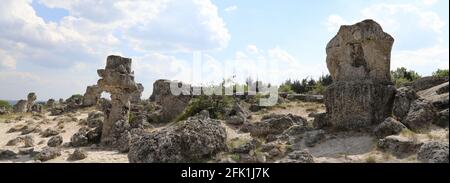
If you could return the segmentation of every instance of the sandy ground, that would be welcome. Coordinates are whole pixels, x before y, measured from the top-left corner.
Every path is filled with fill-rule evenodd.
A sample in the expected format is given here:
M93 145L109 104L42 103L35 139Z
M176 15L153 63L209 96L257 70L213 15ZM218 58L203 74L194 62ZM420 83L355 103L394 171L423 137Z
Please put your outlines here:
M81 126L77 124L82 120L87 118L89 112L94 109L86 109L74 113L61 116L51 116L47 113L41 118L27 114L23 114L23 119L16 121L13 123L5 123L4 119L0 119L0 149L7 149L17 152L24 146L21 142L15 146L6 146L8 141L17 137L20 136L20 132L8 133L7 132L10 128L16 125L26 124L27 121L31 121L34 123L40 124L42 131L50 127L56 127L58 123L63 123L64 127L60 134L63 138L63 144L69 142L72 135L77 132L80 127ZM79 162L88 163L117 163L128 162L127 154L121 154L116 151L97 148L95 147L87 147L81 148L88 153L88 157L85 159L77 161L69 161L67 160L69 156L76 148L70 147L61 147L61 156L45 162L48 163L56 163L71 162L75 163ZM40 151L43 147L47 146L47 141L52 137L44 138L38 133L29 133L34 139L35 144L34 149L36 151ZM0 163L15 162L22 162L31 163L36 162L28 155L18 155L18 159L8 160L0 160Z
M348 162L353 163L376 162L417 162L415 156L399 159L387 153L379 151L376 147L377 141L372 135L362 133L342 132L333 134L327 133L326 139L311 148L307 148L301 141L293 145L293 150L302 150L307 149L314 157L316 162L331 163ZM6 146L7 142L21 135L20 132L6 133L9 129L17 125L23 125L31 123L36 124L40 124L42 130L52 127L64 126L60 134L63 138L63 143L68 143L72 135L77 132L80 127L79 123L86 119L89 113L96 109L88 108L72 113L66 114L59 116L51 116L47 113L40 117L29 114L17 114L13 116L6 117L4 116L0 118L0 149L7 149L17 152L24 146L21 142L15 146ZM45 162L52 163L64 163L68 162L73 163L128 163L127 154L119 153L116 151L92 146L83 148L88 154L88 158L77 161L67 161L69 155L76 149L72 147L61 147L62 151L61 156ZM323 104L307 102L293 101L252 114L251 122L258 122L262 116L272 113L283 114L292 114L301 116L310 121L314 119L307 116L311 113L318 113L326 111ZM448 141L448 129L444 129L436 127L429 132L424 134L402 134L410 138L414 138L423 142L431 140ZM228 137L227 142L235 141L236 139L240 141L247 141L251 139L249 133L241 133L236 126L228 125L223 121L221 125L225 127ZM43 147L47 146L47 142L50 137L44 138L38 133L31 133L34 139L35 145L34 147L35 151L40 151ZM8 160L0 160L0 163L22 162L31 163L36 162L27 155L19 155L18 159ZM12 120L12 123L5 123L6 118L14 119L18 116L24 116L19 120ZM151 131L160 129L164 127L156 127Z

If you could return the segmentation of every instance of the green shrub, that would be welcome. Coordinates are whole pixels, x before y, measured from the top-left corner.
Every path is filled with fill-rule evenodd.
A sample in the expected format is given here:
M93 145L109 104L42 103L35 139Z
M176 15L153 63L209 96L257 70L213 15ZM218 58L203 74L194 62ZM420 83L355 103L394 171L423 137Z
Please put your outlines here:
M233 107L234 103L234 101L232 97L223 95L222 96L218 96L214 95L212 96L202 95L195 98L193 98L181 115L176 118L176 121L179 121L184 120L191 116L195 115L203 110L207 110L209 113L211 118L218 119L223 119L225 116L226 111L227 111Z
M449 75L449 70L447 69L438 69L438 70L432 73L432 76L444 77L448 77Z
M280 86L279 87L278 91L280 92L293 93L292 87L291 85L283 84Z
M12 109L12 106L9 104L10 103L4 100L0 100L0 108L3 107L6 109Z
M406 68L402 67L401 68L397 68L395 71L391 71L391 78L392 80L398 87L403 85L417 80L421 78L421 76L416 72L412 70L407 70Z
M318 94L322 95L324 94L326 90L326 85L325 87L322 83L318 82L317 84L316 82L316 86L315 84L312 91L313 94Z

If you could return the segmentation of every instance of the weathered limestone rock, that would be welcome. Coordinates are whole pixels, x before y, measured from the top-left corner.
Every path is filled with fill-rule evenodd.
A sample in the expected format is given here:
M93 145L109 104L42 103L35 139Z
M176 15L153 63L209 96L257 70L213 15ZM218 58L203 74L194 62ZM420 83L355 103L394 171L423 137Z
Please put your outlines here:
M97 84L102 91L110 92L111 96L111 107L110 111L106 116L103 126L101 139L103 143L108 144L117 140L113 138L112 130L114 125L117 121L122 120L128 123L128 116L130 108L130 101L133 93L137 91L138 87L134 80L134 73L131 69L131 65L132 61L130 58L125 58L118 56L108 56L106 65L105 69L98 69L98 75L102 78L98 80Z
M414 100L418 99L419 97L413 89L409 87L402 87L397 89L394 100L393 107L393 115L399 119L401 121L405 118L409 111L409 109Z
M423 144L423 142L420 142L416 140L410 138L397 135L391 135L379 140L378 145L377 143L378 147L379 148L386 151L391 153L395 156L402 158L403 158L416 153Z
M175 81L163 80L157 80L153 85L153 92L150 98L150 100L161 106L160 123L164 123L169 122L175 118L182 113L188 104L192 97L189 95L185 95L181 94L177 96L171 93L170 84ZM185 93L189 93L191 87L189 86L181 89L186 90ZM179 85L182 83L178 83Z
M31 112L42 113L43 111L43 105L38 103L36 103L32 105L31 108Z
M423 145L422 146L419 151L417 157L418 160L425 163L449 163L449 145L448 143L432 141L433 142L428 142Z
M51 147L44 147L42 151L37 154L34 158L35 160L46 161L57 158L59 156L61 156L61 150L57 148Z
M83 96L83 106L88 107L88 106L92 106L96 105L98 100L99 100L101 96L101 92L100 88L97 85L87 86L85 94Z
M390 80L390 54L394 40L390 35L384 32L379 24L372 20L365 20L356 24L348 26L342 26L337 34L328 44L326 49L327 55L327 66L333 79L334 83L327 88L325 96L325 102L328 118L330 122L334 127L344 129L356 129L365 128L371 125L380 123L391 114L393 100L395 92L395 88Z
M27 97L27 112L31 112L33 110L31 109L34 104L35 100L36 102L37 97L35 93L33 92L32 92L28 94Z
M410 129L414 131L419 131L428 129L432 123L436 118L437 117L436 112L432 105L427 101L422 99L417 99L419 100L416 100L412 103L408 113L404 120L401 122L404 124Z
M49 139L47 143L48 146L51 147L55 147L59 146L63 143L63 139L62 136L58 135L56 136L54 136Z
M374 129L374 133L377 138L383 138L390 135L394 135L398 134L402 131L408 128L404 125L398 121L391 117L389 117Z
M142 84L140 83L138 83L137 85L137 89L134 93L130 94L132 95L131 98L131 103L139 103L137 102L141 101L142 92L144 91L144 88Z
M28 111L27 110L27 101L25 100L19 100L14 106L13 108L14 112L19 113Z
M55 105L55 100L53 99L49 99L46 103L47 110L48 109L52 109Z
M78 148L77 149L76 148L72 154L70 154L70 155L68 159L68 160L73 161L81 160L87 158L88 154L87 152L82 149Z
M220 125L220 121L215 120L203 115L198 115L189 118L185 121L181 121L176 125L171 126L158 131L142 135L139 139L133 140L130 146L128 157L129 161L133 163L171 162L193 162L198 161L201 159L213 157L218 152L226 150L226 140L227 136L225 128Z

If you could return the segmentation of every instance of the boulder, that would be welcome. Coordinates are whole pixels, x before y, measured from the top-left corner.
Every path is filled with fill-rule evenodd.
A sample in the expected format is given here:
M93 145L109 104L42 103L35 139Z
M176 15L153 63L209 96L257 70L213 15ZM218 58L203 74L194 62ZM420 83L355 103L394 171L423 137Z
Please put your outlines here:
M393 115L401 121L405 118L409 111L411 105L415 100L419 98L419 97L414 90L410 87L402 87L397 89L394 100L393 107Z
M79 131L74 134L71 138L70 145L74 147L80 147L89 145L89 140L87 136L88 132L89 132L89 128L82 127L84 128L80 128Z
M404 125L398 121L391 117L388 118L387 118L379 125L374 129L374 133L377 138L383 138L390 135L396 135L400 133L402 131L408 128Z
M58 135L56 136L54 136L49 139L47 143L48 146L51 147L55 147L59 146L63 143L63 139L62 136Z
M422 145L423 143L413 139L406 137L395 135L391 135L379 140L378 143L378 148L379 148L388 152L390 152L394 155L400 158L403 158L416 153Z
M55 105L55 100L54 99L50 99L45 103L47 104L45 104L47 109L52 109Z
M0 160L13 159L15 159L17 156L18 155L14 152L10 150L6 150L0 149Z
M88 114L87 122L87 126L91 128L102 128L102 125L104 121L104 115L103 113L98 111L95 111Z
M365 20L356 24L347 26L348 25L341 26L338 33L328 44L326 49L327 57L327 66L334 83L327 87L325 94L325 102L327 114L331 124L335 127L341 129L355 129L366 128L374 124L378 124L390 115L395 92L395 88L390 79L390 61L391 51L394 40L389 34L385 33L379 24L372 20Z
M449 78L447 77L429 76L427 77L423 77L417 80L410 84L408 85L410 86L416 91L424 90L441 84L449 81Z
M75 149L73 153L69 155L68 160L73 161L83 160L83 159L87 158L88 154L87 152L79 148Z
M45 138L58 135L60 133L59 130L58 130L54 128L47 128L47 129L40 133L40 135L44 138Z
M35 160L39 160L43 162L46 161L57 158L57 157L61 155L61 153L60 149L52 147L44 147L41 152L38 153L34 158Z
M448 90L449 82L445 82L445 83L435 86L425 90L419 91L417 93L420 97L426 100L433 105L436 109L441 110L450 108L449 107L449 94Z
M432 141L433 142L428 142L421 146L421 147L418 153L417 158L419 161L426 163L449 163L449 145L448 141L447 143Z
M419 131L428 129L429 127L436 118L436 112L432 105L428 102L425 100L418 99L413 102L406 117L405 118L402 122L404 124L410 129L414 131Z
M318 143L324 139L325 139L325 131L323 130L312 130L314 131L309 131L305 133L304 140L306 146L308 147L312 147L316 145Z
M96 105L101 96L101 92L102 92L98 86L96 85L92 85L87 87L85 92L83 96L83 101L82 99L83 106L87 107Z
M132 95L131 98L131 103L137 103L141 101L142 92L144 91L144 88L142 84L141 83L137 83L137 90L130 95Z
M437 119L435 120L435 124L439 126L444 128L449 126L449 109L447 109L440 111L437 115Z
M20 113L27 112L27 101L25 100L20 100L14 105L13 110L16 113Z
M33 92L32 92L28 94L27 97L27 112L31 112L32 111L32 107L34 104L37 98L36 94Z
M24 147L33 147L35 142L33 137L29 135L25 135L27 136L23 136Z
M260 122L249 124L248 131L249 131L251 136L258 137L264 136L262 137L264 137L271 134L275 135L283 133L283 132L289 128L294 125L300 125L305 126L306 124L306 119L305 119L300 116L296 116L291 114L284 115L272 114L268 114L270 115L263 116Z
M226 142L227 137L225 128L221 126L219 121L204 116L196 115L198 116L190 117L184 121L179 122L175 125L151 133L147 133L132 142L129 149L128 158L130 162L135 163L170 162L194 162L214 156L218 152L223 151L227 149Z
M253 139L248 142L241 145L232 149L231 152L234 153L249 153L250 151L255 149L258 144L258 141L255 139Z
M159 123L165 123L169 122L174 119L180 114L182 113L189 103L191 99L191 95L184 95L184 93L190 93L190 87L189 85L173 81L165 80L161 79L154 82L153 87L153 92L149 100L156 102L156 104L161 106L161 111ZM177 95L172 94L170 84L175 83L179 85L183 85L183 88L180 88L184 91L181 94Z

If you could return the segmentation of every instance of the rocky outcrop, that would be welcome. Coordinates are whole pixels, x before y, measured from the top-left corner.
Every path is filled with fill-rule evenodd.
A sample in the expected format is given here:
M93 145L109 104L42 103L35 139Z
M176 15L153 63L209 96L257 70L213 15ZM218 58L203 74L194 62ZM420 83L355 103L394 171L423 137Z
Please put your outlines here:
M405 118L409 111L411 105L415 100L419 98L419 97L414 90L410 87L402 87L397 89L394 100L393 107L393 115L401 121Z
M427 76L429 77L423 77L417 80L410 84L408 85L410 86L416 91L425 90L430 88L441 84L447 82L449 82L449 77Z
M325 104L329 122L334 127L340 129L357 129L370 127L371 125L378 124L391 115L392 108L395 91L395 87L391 85L377 84L370 81L350 81L342 82L338 81L327 87L326 91Z
M83 106L85 106L87 107L96 105L101 96L101 92L102 92L98 86L97 85L87 86L84 96L83 94Z
M17 113L27 112L27 101L25 100L20 100L14 105L13 110L16 114Z
M404 125L398 121L391 117L388 118L387 118L379 125L374 129L374 133L377 138L383 138L390 135L394 135L398 134L402 131L408 128Z
M6 150L0 149L0 160L10 159L14 159L17 158L17 154L14 152L10 150Z
M137 89L134 93L130 94L132 95L131 98L131 103L139 103L137 102L141 101L142 92L144 91L144 88L142 84L140 83L138 83L137 85Z
M106 117L102 128L101 141L105 144L110 144L118 140L113 138L119 134L112 134L114 125L117 121L122 120L128 122L128 116L130 108L130 101L133 93L137 91L138 87L134 80L134 73L131 69L131 65L132 61L130 58L125 58L118 56L108 56L106 65L105 69L100 69L97 71L101 79L98 80L97 84L99 88L103 91L109 92L111 95L111 107L110 112L106 114Z
M356 24L348 26L342 26L337 34L328 44L326 49L327 55L327 66L333 79L333 84L327 87L325 95L325 103L328 117L330 122L334 127L342 129L354 129L365 128L374 124L380 123L391 114L392 106L395 92L395 88L390 81L390 61L391 51L394 40L390 35L384 32L379 24L372 20L365 20Z
M417 131L424 130L428 129L436 117L436 112L432 105L427 101L425 100L419 99L417 100L416 100L412 103L408 113L404 120L401 122L404 124L410 129L414 131Z
M400 158L403 158L413 154L417 153L419 149L422 145L423 143L411 138L395 135L391 135L379 140L378 144L378 148L379 148L386 151L391 153L396 156Z
M178 82L161 79L154 82L153 87L153 92L150 98L150 101L153 101L162 108L158 112L158 116L159 120L158 123L166 123L171 121L184 111L192 97L189 95L183 95L183 93L190 93L191 88L189 85L183 84L185 87L181 88L183 91L180 95L176 95L172 94L170 87L171 83L182 85L182 84Z
M57 157L61 156L61 150L57 148L51 147L44 147L42 151L37 154L34 158L35 160L46 161L57 158Z
M419 151L417 157L418 160L425 163L449 163L449 146L448 142L446 143L440 142L436 142L432 141L434 142L428 142L423 145L422 146Z
M51 147L55 147L59 146L63 143L63 139L62 136L58 135L59 136L54 136L49 139L47 143L48 146Z
M179 122L175 125L150 133L144 134L138 139L132 141L128 155L129 161L133 163L173 162L196 162L210 158L218 152L226 150L226 139L227 137L225 128L220 125L220 121L215 120L203 115L196 115L198 116L191 117L184 121Z
M71 161L75 161L82 160L86 158L87 158L88 155L87 152L81 149L77 148L78 149L75 149L73 153L69 155L68 160Z
M53 99L49 99L46 103L45 105L47 109L52 109L55 105L55 100Z
M31 112L32 111L32 107L34 104L37 98L36 94L33 92L32 92L28 94L27 97L27 112Z
M248 125L244 127L249 131L251 136L258 137L265 137L269 135L277 135L282 133L286 130L290 128L291 126L296 125L305 126L306 124L306 119L302 118L301 116L297 116L290 114L284 115L270 114L262 117L261 121L256 123L246 124Z

